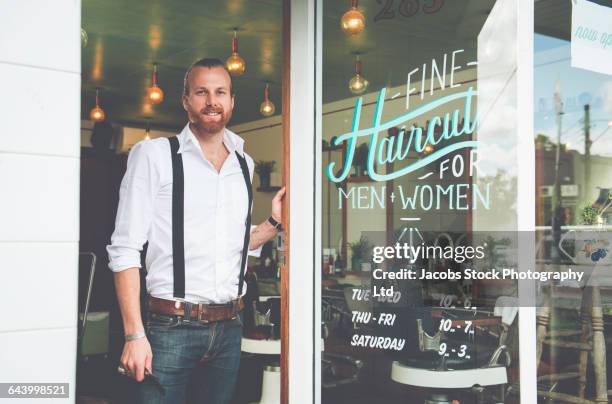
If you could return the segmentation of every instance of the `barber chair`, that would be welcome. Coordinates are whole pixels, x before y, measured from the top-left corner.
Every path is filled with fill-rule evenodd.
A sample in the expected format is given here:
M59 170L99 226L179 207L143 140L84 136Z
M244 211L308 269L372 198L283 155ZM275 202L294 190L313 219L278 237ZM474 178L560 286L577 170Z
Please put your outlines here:
M281 376L280 367L278 361L264 366L262 384L261 396L259 404L280 404ZM280 358L281 350L281 343L279 339L275 340L262 340L247 338L243 337L241 351L247 353L261 355L276 355Z
M250 310L245 310L245 326L241 349L243 353L258 355L267 360L263 370L262 386L259 404L280 404L281 376L279 362L281 351L281 342L279 338L280 316L280 296L259 296L258 292L248 303Z
M79 360L86 362L93 357L100 357L107 358L109 350L109 311L98 311L94 312L90 311L91 301L97 258L93 252L79 252L79 317L77 343ZM87 274L84 272L88 270Z
M418 340L418 349L407 350L403 358L392 363L391 379L397 383L429 389L429 394L424 404L449 404L456 400L460 402L491 403L503 403L505 399L505 386L508 382L507 368L510 364L510 355L505 344L509 328L516 316L517 306L514 298L499 298L496 304L495 316L468 309L419 309L414 320L416 335L415 339L408 338L406 342ZM441 321L450 321L450 327L441 327L433 334L431 325L436 323L441 314ZM465 332L466 321L471 321L472 332ZM493 325L499 325L497 333L488 329ZM505 308L497 308L498 304L505 304ZM496 342L491 345L491 340ZM492 392L497 389L497 394Z
M77 341L77 366L76 401L80 403L109 403L106 399L100 398L108 395L108 385L100 380L107 380L104 376L108 370L109 343L110 338L109 327L109 311L92 311L92 296L97 258L93 252L79 252L79 285Z

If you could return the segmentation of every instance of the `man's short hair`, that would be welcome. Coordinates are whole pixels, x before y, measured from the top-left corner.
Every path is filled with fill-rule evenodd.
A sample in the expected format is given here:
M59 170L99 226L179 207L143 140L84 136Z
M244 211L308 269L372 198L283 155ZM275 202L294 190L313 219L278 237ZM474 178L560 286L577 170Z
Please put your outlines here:
M184 84L183 95L189 95L189 86L188 79L189 75L193 68L198 67L214 68L218 67L222 68L227 72L230 79L230 94L233 95L232 76L225 63L223 63L220 59L214 58L203 58L194 62L188 69L184 77Z

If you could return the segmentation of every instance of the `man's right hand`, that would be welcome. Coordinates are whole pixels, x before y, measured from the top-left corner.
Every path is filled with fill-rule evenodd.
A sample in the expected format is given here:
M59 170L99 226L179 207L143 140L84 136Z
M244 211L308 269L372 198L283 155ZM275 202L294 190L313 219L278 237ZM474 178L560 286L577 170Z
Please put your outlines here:
M145 369L150 373L152 373L152 352L149 341L146 337L145 337L125 342L120 361L120 365L127 371L128 376L133 378L139 382L143 381Z

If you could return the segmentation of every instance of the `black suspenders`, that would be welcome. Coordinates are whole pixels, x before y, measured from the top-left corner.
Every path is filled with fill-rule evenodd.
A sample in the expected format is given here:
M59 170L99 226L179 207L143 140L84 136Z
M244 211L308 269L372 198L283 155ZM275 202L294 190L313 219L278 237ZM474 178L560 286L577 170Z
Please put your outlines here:
M246 160L244 156L242 156L236 151L235 153L240 164L247 190L248 196L248 202L247 215L245 223L245 231L239 277L238 298L242 295L244 280L245 276L247 255L250 238L251 216L251 209L253 198L251 181Z
M172 163L173 178L172 197L172 238L173 262L174 298L185 298L185 266L184 243L184 179L182 155L178 153L179 145L178 137L174 136L169 138L170 144Z
M179 143L177 135L169 138L171 152L173 176L172 203L172 237L173 261L174 298L185 298L185 266L184 243L184 179L182 155L178 153ZM242 295L244 280L244 275L250 238L251 216L251 209L253 198L252 187L246 159L236 151L235 153L239 161L247 189L248 197L248 204L247 215L245 225L245 232L239 275L238 298Z

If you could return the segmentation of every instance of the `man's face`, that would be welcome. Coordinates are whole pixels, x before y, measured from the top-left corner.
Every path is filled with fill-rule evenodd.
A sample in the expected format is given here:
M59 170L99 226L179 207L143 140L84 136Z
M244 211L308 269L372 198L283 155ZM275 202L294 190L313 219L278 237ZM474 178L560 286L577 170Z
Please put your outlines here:
M195 126L198 131L212 134L217 133L224 129L231 118L234 102L234 98L230 92L231 80L226 70L220 67L209 68L205 67L195 67L191 71L188 77L189 91L189 95L183 95L182 101L184 109L187 111L190 123Z

